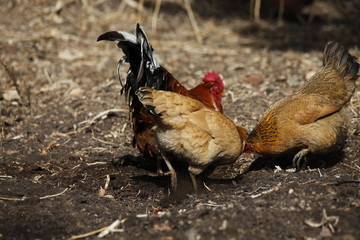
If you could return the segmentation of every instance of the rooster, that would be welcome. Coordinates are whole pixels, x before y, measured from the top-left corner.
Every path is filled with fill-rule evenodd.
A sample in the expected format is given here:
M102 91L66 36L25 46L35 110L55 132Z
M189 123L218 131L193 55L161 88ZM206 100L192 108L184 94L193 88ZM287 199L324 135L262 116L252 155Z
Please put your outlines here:
M129 105L133 131L133 146L136 146L140 152L147 159L151 159L157 162L157 174L163 174L161 166L162 157L155 138L154 127L156 122L154 116L146 110L135 95L135 92L141 87L149 87L159 90L171 91L201 101L204 105L217 111L222 112L221 98L224 90L224 85L220 76L215 72L210 72L205 75L202 83L192 89L188 90L163 67L159 65L153 48L149 43L148 38L140 24L137 24L135 35L124 31L115 31L107 32L99 36L97 41L107 40L116 42L118 47L122 49L125 55L120 60L118 66L118 71L120 82L122 85L121 94L125 94L125 97ZM125 84L121 83L120 68L124 62L128 62L130 66L128 70Z
M251 132L248 137L245 152L254 151L263 155L277 155L285 153L296 153L293 158L293 164L297 169L301 169L307 165L307 156L310 154L325 154L337 149L346 133L346 127L349 116L347 106L355 90L355 82L358 77L359 65L356 61L356 58L349 54L347 50L337 42L329 42L325 47L323 59L323 66L298 92L291 96L286 97L274 103L265 113L263 117L258 124Z
M242 128L237 126L228 118L221 113L207 107L199 101L173 92L165 91L159 91L151 88L141 87L136 92L140 101L151 114L155 117L156 123L155 132L160 151L171 175L171 186L176 190L177 182L176 173L171 164L174 159L187 163L194 190L197 191L197 185L196 176L203 172L207 167L234 163L242 153L247 135L246 131Z

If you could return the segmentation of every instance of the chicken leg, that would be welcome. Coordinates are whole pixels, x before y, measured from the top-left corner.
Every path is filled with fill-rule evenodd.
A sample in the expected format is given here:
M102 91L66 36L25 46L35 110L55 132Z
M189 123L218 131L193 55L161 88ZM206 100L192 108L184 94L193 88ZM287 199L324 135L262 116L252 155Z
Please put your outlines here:
M171 175L171 186L173 190L176 190L177 186L177 176L175 171L166 155L161 150L161 154L167 166L169 171L162 174L167 175Z
M189 173L193 186L195 192L198 192L197 181L196 176L190 173Z

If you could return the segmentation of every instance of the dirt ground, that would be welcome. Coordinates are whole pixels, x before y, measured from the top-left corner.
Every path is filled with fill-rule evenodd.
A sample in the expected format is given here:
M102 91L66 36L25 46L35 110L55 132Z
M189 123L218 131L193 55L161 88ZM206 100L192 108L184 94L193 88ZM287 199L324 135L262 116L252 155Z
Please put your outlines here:
M171 1L165 1L161 7L156 32L152 31L153 1L145 1L144 10L139 12L132 6L117 1L57 0L13 0L0 3L0 61L0 119L1 129L0 158L0 239L96 239L100 231L118 220L116 230L106 235L106 239L255 239L334 239L351 240L360 239L360 81L349 106L352 113L348 136L343 151L331 155L313 157L307 170L295 172L289 166L287 161L266 159L250 154L243 154L235 164L218 168L205 182L209 189L194 195L186 173L180 172L180 191L169 196L169 177L153 177L155 170L154 164L143 159L131 145L132 136L127 107L116 75L116 64L122 53L113 42L96 42L97 37L104 32L112 30L134 31L136 22L140 22L147 31L160 62L187 87L195 86L206 71L215 70L223 76L227 88L223 103L225 114L250 131L270 104L279 98L292 94L320 68L323 48L328 40L338 40L348 48L353 55L360 57L360 9L357 1L318 0L303 12L304 24L292 16L286 16L282 25L270 16L256 24L248 20L248 1L197 1L192 5L204 41L201 45L197 42L186 11Z

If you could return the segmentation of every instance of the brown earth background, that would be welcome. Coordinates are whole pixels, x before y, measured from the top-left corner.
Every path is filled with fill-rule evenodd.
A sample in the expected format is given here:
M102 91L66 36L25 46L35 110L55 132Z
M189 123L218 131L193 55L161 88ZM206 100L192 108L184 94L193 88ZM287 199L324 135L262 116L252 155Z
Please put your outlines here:
M194 194L186 174L180 174L183 192L169 196L169 177L153 177L155 170L154 164L143 159L131 145L132 135L126 102L119 93L120 87L116 73L117 60L124 54L111 42L96 42L97 37L104 32L114 30L134 31L137 21L143 25L161 63L182 83L189 88L198 84L205 71L215 70L223 76L226 87L223 103L225 113L237 124L251 130L270 104L278 99L293 93L321 67L323 48L328 40L337 40L347 47L353 55L360 57L360 1L316 0L301 11L301 19L292 14L284 16L282 24L277 21L276 8L263 0L260 22L249 20L249 1L193 1L191 5L201 34L196 35L181 1L163 1L159 13L156 32L152 23L155 1L145 1L142 9L137 1L73 0L13 0L0 3L0 157L0 239L97 239L100 232L119 219L115 230L106 235L105 239L265 239L334 239L351 240L360 239L360 100L359 81L354 95L349 105L352 115L348 136L343 151L324 157L314 157L307 170L294 173L285 160L263 159L253 155L243 154L235 164L218 168L205 182L210 189Z

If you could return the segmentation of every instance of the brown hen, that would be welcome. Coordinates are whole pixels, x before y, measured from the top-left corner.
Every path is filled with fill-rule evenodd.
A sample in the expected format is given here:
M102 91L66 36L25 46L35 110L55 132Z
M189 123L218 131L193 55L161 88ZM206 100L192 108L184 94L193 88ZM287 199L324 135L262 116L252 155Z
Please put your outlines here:
M293 161L293 165L298 169L307 165L307 160L306 156L311 153L324 154L334 150L339 146L346 132L346 126L349 118L347 104L350 100L355 90L355 82L358 77L359 64L356 62L356 58L350 55L347 50L337 42L329 42L324 49L323 65L322 69L313 76L296 94L282 99L274 103L265 113L263 117L258 124L248 136L245 152L254 151L263 155L277 155L292 152L296 152Z
M156 138L162 155L170 171L172 186L175 190L177 183L176 173L171 164L174 160L183 161L189 165L188 169L195 191L197 191L197 187L196 176L203 172L210 165L214 166L234 163L243 152L244 142L247 135L245 130L237 126L228 118L221 113L207 107L199 101L173 92L165 91L160 91L145 87L141 87L136 93L143 104L154 116L157 122L155 130L156 134ZM175 157L175 159L170 158L170 156Z

